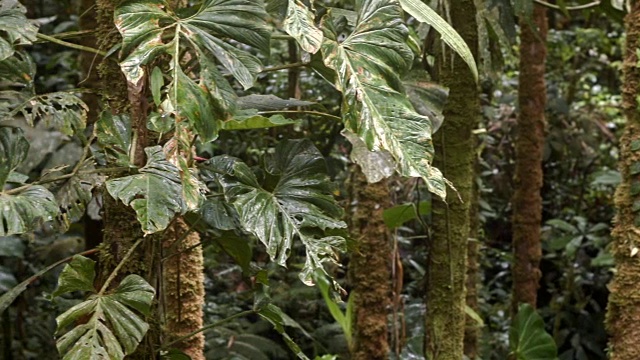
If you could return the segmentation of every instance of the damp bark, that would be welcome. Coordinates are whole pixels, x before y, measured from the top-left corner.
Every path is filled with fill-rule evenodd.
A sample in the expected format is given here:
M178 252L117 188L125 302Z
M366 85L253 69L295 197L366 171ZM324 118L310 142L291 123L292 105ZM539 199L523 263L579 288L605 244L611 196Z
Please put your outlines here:
M454 185L458 191L449 190L446 203L434 197L432 215L432 237L427 241L428 251L426 282L425 357L431 360L459 360L463 358L465 323L465 284L467 261L467 245L469 236L470 206L473 178L473 163L475 147L472 131L475 127L480 113L478 87L465 61L448 49L438 57L437 74L441 83L449 88L449 97L444 113L445 119L441 128L433 137L436 148L435 164ZM453 25L468 45L476 58L478 40L476 20L476 12L473 0L461 0L451 3L450 13Z
M535 307L541 274L539 268L541 255L540 231L542 212L542 200L540 192L543 181L542 162L544 141L546 92L544 76L545 72L547 25L546 8L535 4L531 20L521 19L518 103L520 111L517 121L517 128L514 189L512 200L513 246L514 257L512 270L513 284L512 311L516 312L520 303L527 303Z
M353 168L350 183L351 204L350 215L350 227L352 236L357 242L357 250L352 254L349 266L349 277L352 288L351 296L355 296L355 307L353 335L354 342L351 349L352 359L357 360L388 360L389 349L388 336L388 321L389 307L391 303L391 268L392 252L389 233L383 219L383 209L390 207L390 194L386 180L373 184L368 184L365 177L359 168Z
M638 86L640 86L640 72L638 66L637 50L640 45L640 2L635 1L630 12L625 19L626 35L626 42L623 66L624 80L622 90L622 105L627 124L620 140L620 154L619 167L622 177L622 181L615 194L615 202L617 209L615 224L612 234L612 251L616 265L616 272L609 287L610 293L607 312L606 326L610 336L608 350L610 360L625 360L640 359L640 348L637 344L640 337L640 287L640 254L636 253L640 246L640 117L638 103Z

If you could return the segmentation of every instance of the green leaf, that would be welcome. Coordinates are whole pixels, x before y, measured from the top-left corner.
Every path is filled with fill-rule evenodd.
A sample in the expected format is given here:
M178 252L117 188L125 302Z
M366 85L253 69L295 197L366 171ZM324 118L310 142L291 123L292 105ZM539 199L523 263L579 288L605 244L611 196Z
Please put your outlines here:
M0 191L3 189L6 182L11 174L27 156L29 148L29 143L23 135L23 131L19 128L7 127L0 127Z
M268 304L257 310L258 315L265 320L273 325L274 329L280 333L290 350L294 352L299 359L304 360L309 360L309 359L300 348L287 333L285 329L285 325L289 325L287 321L288 316L278 307L273 304Z
M125 114L114 115L105 109L101 114L99 119L96 124L97 128L97 139L102 146L108 158L112 160L117 165L126 167L131 166L129 155L131 148L132 130L130 116Z
M226 231L220 236L215 238L215 240L225 252L235 260L245 273L249 273L250 269L250 263L253 255L252 248L246 238L241 237L230 231Z
M352 320L351 313L353 310L353 303L354 293L352 292L349 298L349 302L345 313L343 313L336 301L330 294L330 283L321 273L316 278L316 283L330 312L334 320L339 324L342 329L348 344L352 345Z
M128 176L107 181L106 186L109 193L115 198L130 206L136 211L137 217L145 234L151 234L165 229L176 214L184 214L187 210L187 204L183 198L181 181L178 168L165 159L161 146L146 147L147 164L139 170L139 174Z
M92 190L103 183L105 177L95 173L87 173L96 169L95 168L93 160L85 160L76 173L71 178L65 179L59 187L54 191L55 195L56 201L60 208L64 210L64 216L67 222L72 223L80 220L85 213L86 205L92 200Z
M229 120L222 122L220 127L225 130L239 130L260 129L297 124L301 121L286 118L281 115L274 115L267 117L258 114L257 111L243 110L245 111L240 111Z
M58 279L58 286L51 296L56 297L69 292L78 291L94 291L95 269L94 270L95 261L77 254L63 269Z
M4 35L0 39L0 61L12 56L14 52L12 48L16 45L27 45L36 40L38 29L35 25L26 18L26 8L20 4L17 0L3 0L0 4L0 34Z
M210 159L203 167L202 173L205 179L218 181L222 187L227 201L235 207L243 228L258 238L267 248L267 252L278 264L285 266L294 238L300 239L306 248L306 261L300 277L302 281L309 285L313 284L313 273L317 270L324 271L322 264L327 261L334 261L338 250L343 250L345 243L344 238L337 236L321 236L323 230L347 227L345 223L339 220L342 214L342 210L331 195L331 188L322 154L307 140L300 141L284 141L278 145L274 156L265 160L265 177L260 181L247 165L239 160L228 156L220 156Z
M30 186L25 190L15 195L11 195L0 193L0 236L9 236L15 234L21 234L33 230L36 225L42 221L51 221L58 214L59 210L52 193L42 186Z
M266 110L280 110L292 107L297 107L314 105L314 102L300 100L293 98L288 99L283 99L271 94L253 94L237 98L237 106L239 109L246 110L256 109L261 111Z
M428 116L432 120L433 126L433 132L437 131L444 120L443 110L448 97L448 89L438 84L431 82L426 71L420 70L411 70L403 80L404 87L411 103L420 115Z
M399 0L403 9L417 20L425 23L431 26L440 34L443 41L452 48L455 52L459 54L469 67L476 81L478 81L478 72L474 58L468 46L462 37L456 32L454 28L450 25L435 11L421 0Z
M308 53L316 53L320 48L323 37L322 31L315 26L314 19L314 13L307 8L300 0L289 0L288 3L287 14L283 24L283 29L298 42L301 48Z
M160 106L161 102L161 89L164 84L163 74L162 70L158 67L154 67L150 79L152 96L154 100L155 106Z
M509 336L511 353L516 360L553 360L557 359L557 349L554 340L545 330L543 320L529 304L521 304L509 332Z
M111 294L100 294L93 295L83 302L71 308L56 318L58 334L70 325L80 323L82 319L89 317L89 320L74 327L59 338L56 343L59 353L63 356L63 360L106 359L122 360L127 355L133 353L150 326L138 314L148 315L155 291L144 279L137 275L128 275ZM84 271L78 272L76 281L86 283L93 280L94 272Z
M122 53L125 57L120 66L131 84L138 84L145 75L145 66L162 54L171 55L170 72L171 80L167 87L166 98L160 102L163 113L172 115L177 123L187 119L191 129L196 131L203 142L211 141L217 137L217 120L224 120L233 111L235 93L216 65L215 60L246 89L252 86L262 67L257 57L226 42L229 40L254 47L265 52L269 51L269 31L266 24L267 15L262 0L205 0L196 8L176 14L168 10L163 0L129 0L121 3L115 11L115 23L123 38ZM180 57L187 49L198 65L196 73L186 73L187 66ZM156 77L154 94L160 94L162 86Z
M370 150L377 151L383 149L389 151L398 164L398 171L402 176L423 177L430 191L443 198L446 194L445 181L440 171L431 166L434 153L431 137L433 126L431 118L416 113L405 94L399 75L405 73L411 66L413 59L413 53L406 43L408 32L401 20L402 13L399 4L394 0L357 0L356 7L358 18L355 29L342 42L338 41L338 33L329 13L323 19L325 34L322 49L325 65L337 72L336 88L343 93L342 113L346 129L358 135L367 145Z
M383 218L386 226L392 229L396 228L408 221L418 218L418 212L415 203L409 203L405 204L397 205L383 211ZM431 201L421 201L419 204L419 212L420 216L429 214L431 207Z

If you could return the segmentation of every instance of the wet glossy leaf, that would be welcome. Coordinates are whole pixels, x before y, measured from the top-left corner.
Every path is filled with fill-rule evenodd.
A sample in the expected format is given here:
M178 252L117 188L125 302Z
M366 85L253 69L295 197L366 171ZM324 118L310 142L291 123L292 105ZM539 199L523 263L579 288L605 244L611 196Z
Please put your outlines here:
M312 54L317 52L320 48L323 37L322 31L315 26L314 19L314 13L308 9L300 0L289 0L288 3L287 13L283 25L283 29L296 40L303 50Z
M116 165L123 166L130 166L129 155L131 148L132 130L130 117L125 114L114 115L107 111L103 111L99 119L96 124L97 128L97 137L99 142L102 146L108 158L112 160Z
M145 234L150 234L165 229L176 214L184 214L187 210L187 205L183 198L181 181L178 168L167 160L160 146L146 148L147 164L139 170L139 174L119 178L107 181L106 186L109 193L115 198L132 207L136 212L139 221Z
M147 331L149 326L139 315L149 315L150 306L155 294L154 289L143 279L137 275L128 275L113 292L106 294L99 294L93 286L95 273L93 261L77 255L70 264L66 265L62 273L60 282L54 296L58 296L66 292L79 290L96 292L85 301L71 308L56 318L58 334L72 324L77 325L58 339L56 345L63 358L76 360L104 358L122 360L126 354L130 354L134 351ZM89 321L80 321L88 317Z
M441 39L455 51L468 65L476 81L478 80L478 72L475 61L471 52L465 41L455 30L452 26L447 23L442 17L424 2L421 0L399 0L401 5L404 10L419 21L427 24L440 33Z
M519 310L513 322L509 332L509 336L511 352L515 359L520 360L553 360L557 359L557 351L555 343L553 339L545 330L544 323L542 319L529 304L521 304Z
M263 2L259 0L206 0L187 16L181 17L168 10L162 0L129 0L122 3L115 11L116 25L123 37L122 53L125 57L120 66L130 83L138 84L145 75L145 66L162 53L171 55L171 82L167 86L166 99L160 103L164 114L172 114L176 122L186 120L204 142L214 140L217 135L217 120L224 120L233 109L235 93L216 65L215 61L233 76L245 89L251 87L262 67L257 57L226 42L230 40L254 47L265 52L269 52L269 36ZM188 73L180 57L184 49L190 49L190 55L197 60L197 71ZM159 93L161 86L156 76L154 95Z
M3 0L0 4L0 35L0 60L3 60L13 55L14 51L13 49L14 45L23 45L30 44L35 41L38 30L37 26L27 20L26 15L26 8L20 4L17 0Z
M267 251L271 258L281 265L285 265L294 239L299 239L306 247L306 261L300 276L301 280L307 284L313 284L313 273L317 270L324 271L322 263L335 260L338 251L344 248L345 243L344 238L337 236L323 236L322 231L329 229L343 228L347 225L338 219L342 216L342 210L331 195L331 188L323 157L310 141L283 141L277 146L275 155L265 161L266 176L260 181L247 165L239 160L228 156L218 156L208 161L203 167L203 177L218 181L224 190L226 199L234 206L239 216L242 227L255 236L267 247Z
M7 127L0 127L0 191L2 190L10 175L26 157L29 149L29 143L23 135L23 131L19 128Z
M413 108L406 96L399 76L410 68L414 56L406 42L408 31L402 20L402 14L399 3L394 0L357 0L356 5L358 17L355 29L343 41L339 41L339 35L331 16L327 14L323 19L325 34L322 49L325 65L337 72L336 88L343 93L342 113L346 129L358 135L372 151L387 150L397 162L397 169L402 176L423 177L430 191L443 198L446 192L444 180L439 170L431 166L434 152L431 136L433 131L432 121L429 117L418 114Z
M56 297L69 292L78 291L94 291L95 268L95 261L82 256L76 255L63 269L58 279L58 284L56 290L52 293L52 297Z
M11 195L0 192L0 236L7 236L15 234L21 234L33 230L34 227L42 221L51 221L54 217L58 215L59 209L53 194L45 188L41 186L30 186L26 190Z

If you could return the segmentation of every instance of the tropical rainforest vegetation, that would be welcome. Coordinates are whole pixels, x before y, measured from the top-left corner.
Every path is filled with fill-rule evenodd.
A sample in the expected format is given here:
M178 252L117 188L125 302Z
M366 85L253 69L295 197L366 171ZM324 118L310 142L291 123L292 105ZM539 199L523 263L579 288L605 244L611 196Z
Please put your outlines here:
M296 359L563 360L640 360L640 81L640 2L633 0L94 0L0 0L0 359Z

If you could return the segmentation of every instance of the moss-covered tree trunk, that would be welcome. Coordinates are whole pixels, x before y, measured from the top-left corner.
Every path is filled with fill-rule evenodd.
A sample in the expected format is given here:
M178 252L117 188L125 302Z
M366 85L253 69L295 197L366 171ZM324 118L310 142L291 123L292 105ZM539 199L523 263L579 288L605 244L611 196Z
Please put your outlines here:
M546 92L544 76L545 72L547 24L546 8L536 5L531 20L521 19L519 80L518 101L520 112L517 121L517 128L515 168L515 190L512 198L513 248L514 253L512 310L516 312L520 303L528 303L535 307L540 277L539 265L541 254L540 233L542 205L540 190L543 182L542 161L544 141Z
M612 282L609 286L610 291L606 325L610 335L609 346L609 359L614 360L625 360L640 359L640 348L637 343L640 339L640 261L638 250L640 246L640 170L640 116L638 102L640 79L637 51L640 46L640 2L634 0L631 11L625 19L626 29L626 46L623 65L624 79L622 91L622 106L627 123L620 144L620 159L619 166L622 176L622 181L616 192L615 201L618 212L612 234L613 242L612 250L616 264L616 271Z
M427 271L425 353L429 360L459 360L463 358L463 343L465 328L465 283L467 263L467 246L469 235L469 210L474 176L473 171L473 162L475 149L472 131L476 125L480 112L478 87L466 63L456 55L452 67L451 60L452 52L447 50L446 56L442 56L439 61L438 72L441 83L450 89L449 98L444 113L445 119L441 129L433 136L436 147L436 164L456 187L457 192L449 190L446 203L436 198L433 202L433 235L429 242ZM459 0L451 3L450 15L454 28L459 32L476 56L478 40L475 5L473 0Z
M156 290L157 308L150 320L150 329L138 350L131 358L142 359L155 358L154 352L159 348L160 344L201 328L203 323L204 286L203 281L203 258L198 233L187 234L189 229L182 219L177 218L165 232L146 237L136 256L125 265L119 274L121 277L129 273L136 273L144 277ZM113 113L126 113L131 115L133 131L138 132L138 139L135 151L135 162L137 166L144 166L144 147L148 145L145 114L148 109L135 107L143 102L136 103L134 98L148 95L144 92L134 94L128 89L126 81L117 63L111 58L100 62L98 68L102 101ZM104 213L103 250L100 259L100 269L98 280L105 279L136 240L142 238L143 234L134 211L120 202L115 201L105 190L104 195ZM119 0L96 0L98 32L98 46L102 49L109 49L122 41L113 23L114 9ZM185 352L194 360L204 360L204 338L202 333L173 346ZM162 262L161 257L176 254Z
M373 184L368 184L364 175L359 169L353 169L350 184L351 207L349 217L349 223L353 238L357 241L358 246L351 258L349 268L350 282L352 286L352 296L355 296L354 309L353 345L351 351L353 360L378 360L387 359L389 351L388 336L388 308L391 303L391 268L392 252L389 233L383 219L383 210L390 206L390 194L386 180Z
M480 225L479 212L479 192L477 183L474 180L473 187L472 196L470 204L470 224L469 239L467 249L467 276L465 285L466 287L466 305L471 309L477 313L479 311L478 304L478 287L480 283L480 273L479 258L480 254L479 231ZM478 322L470 316L467 316L464 338L464 354L471 360L475 360L478 355L478 348L480 332L480 328ZM477 161L474 165L474 176L477 171Z

